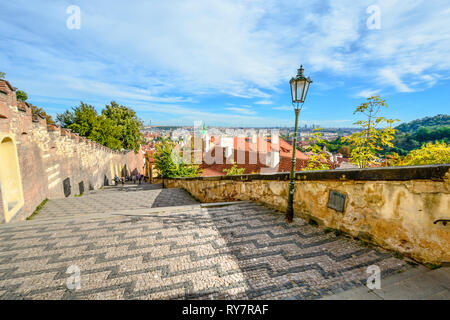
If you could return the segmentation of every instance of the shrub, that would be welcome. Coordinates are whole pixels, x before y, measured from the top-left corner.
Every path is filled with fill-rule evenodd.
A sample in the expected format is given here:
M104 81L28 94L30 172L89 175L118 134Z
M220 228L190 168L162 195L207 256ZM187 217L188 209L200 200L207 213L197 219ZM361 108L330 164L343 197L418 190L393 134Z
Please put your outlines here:
M156 152L152 155L155 161L155 165L157 169L160 173L162 177L166 177L170 178L175 177L193 177L197 176L201 174L201 170L198 165L190 164L185 163L178 154L175 149L175 143L169 139L165 139L160 143L156 145Z
M224 169L223 171L227 176L236 175L240 175L244 174L245 170L245 168L238 168L236 164L233 161L233 166L229 169Z
M407 154L403 160L400 164L405 165L416 165L439 164L445 164L450 163L450 145L444 142L436 142L434 143L430 142L425 144L419 149L413 150Z

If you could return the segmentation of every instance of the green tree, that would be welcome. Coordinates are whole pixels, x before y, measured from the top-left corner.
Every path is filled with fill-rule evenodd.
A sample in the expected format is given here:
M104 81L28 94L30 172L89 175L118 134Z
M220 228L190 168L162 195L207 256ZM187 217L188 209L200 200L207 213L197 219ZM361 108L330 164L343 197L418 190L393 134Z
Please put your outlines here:
M139 120L133 110L124 106L120 106L113 101L103 109L102 113L99 115L93 106L81 102L79 106L72 108L72 111L67 110L63 113L57 115L57 122L64 128L68 128L82 136L97 142L107 147L115 150L130 149L137 153L143 140L143 136L140 131L143 122Z
M16 93L16 97L18 101L26 101L28 98L28 96L26 92L21 90L17 90Z
M333 153L339 152L340 149L344 146L348 146L348 142L345 141L344 142L342 137L339 137L334 140L329 141L321 140L321 142L320 143L316 143L322 148L324 147L322 146L326 146L327 150Z
M330 165L327 158L327 154L321 149L320 145L325 143L325 141L322 137L322 128L318 128L314 130L313 136L307 140L311 143L311 150L312 154L308 156L307 166L303 169L308 171L315 170L330 170Z
M97 125L94 130L92 134L92 140L97 141L97 142L114 150L119 150L123 148L121 137L121 128L116 125L111 119L109 119L102 115L100 115L97 120Z
M75 117L74 113L69 111L70 110L66 110L65 112L61 114L57 114L56 119L60 126L64 128L68 128L71 124L75 122Z
M236 175L240 175L244 174L245 170L245 168L238 168L236 164L236 163L233 162L233 166L229 169L223 169L223 174L224 172L227 176Z
M446 164L450 163L450 145L444 142L438 142L438 141L434 143L430 142L423 145L420 149L412 150L406 157L397 164L404 165L416 165L439 164Z
M109 104L111 105L106 105L105 109L102 111L102 115L111 120L113 124L120 128L120 137L121 143L123 148L133 150L137 152L144 140L144 138L140 130L142 129L143 125L143 121L138 118L135 111L125 106L120 105L113 101Z
M163 178L184 177L194 177L199 175L201 171L198 165L190 164L185 163L175 148L176 144L172 141L168 139L164 139L163 141L155 146L156 151L153 156L155 162L155 166Z
M7 75L3 72L0 72L0 79L4 80L6 76Z
M349 146L343 145L343 146L339 148L338 152L342 154L344 156L342 157L349 158L351 155L351 148Z
M392 119L387 119L378 115L382 107L388 107L385 101L378 96L374 96L367 99L367 101L356 108L354 114L363 114L368 120L360 120L354 123L355 124L361 127L362 131L353 133L351 136L345 137L344 140L349 142L352 148L350 160L361 168L365 168L375 163L377 157L377 153L381 151L386 147L393 147L392 141L395 135L396 129L392 127L393 123L400 120ZM383 124L388 125L382 129L378 129L377 126Z
M435 116L414 120L410 122L401 124L396 127L397 131L398 131L393 141L394 147L385 147L383 153L388 154L397 153L402 156L406 155L412 150L421 148L421 146L429 142L433 142L437 140L446 142L447 144L450 143L450 116L448 115L440 114Z
M413 133L421 127L430 127L432 128L442 126L450 126L450 115L441 114L431 117L426 117L421 119L417 119L410 122L401 124L396 127L398 132L407 133Z
M81 102L79 106L72 108L73 112L73 122L66 124L66 128L70 129L75 132L82 136L92 139L95 134L94 133L99 126L99 117L97 112L93 106ZM94 141L100 142L94 139Z
M120 150L122 146L120 138L121 136L121 129L111 120L102 115L99 115L93 106L81 102L79 106L72 108L72 112L68 111L57 115L57 120L63 128L67 128L80 135L114 150Z

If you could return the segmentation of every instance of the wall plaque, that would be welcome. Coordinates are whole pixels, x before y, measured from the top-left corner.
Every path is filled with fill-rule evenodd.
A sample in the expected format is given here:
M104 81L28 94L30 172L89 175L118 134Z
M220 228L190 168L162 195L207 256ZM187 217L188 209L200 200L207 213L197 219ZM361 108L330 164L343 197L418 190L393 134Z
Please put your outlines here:
M330 190L329 195L328 204L328 208L329 208L333 209L339 212L344 212L345 209L346 195L332 190Z

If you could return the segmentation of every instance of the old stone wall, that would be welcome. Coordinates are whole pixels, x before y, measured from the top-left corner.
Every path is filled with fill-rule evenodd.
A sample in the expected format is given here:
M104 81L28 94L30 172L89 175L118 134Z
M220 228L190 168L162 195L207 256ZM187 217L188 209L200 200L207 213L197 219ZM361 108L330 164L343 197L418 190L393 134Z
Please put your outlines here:
M437 220L450 219L449 165L406 167L298 172L296 178L294 200L295 216L314 220L320 225L344 231L351 235L396 251L422 262L437 263L450 262L450 223L445 225ZM251 200L259 202L285 213L287 203L289 174L268 174L266 175L252 175L188 178L165 179L164 183L166 187L180 187L185 189L201 202L214 202L238 200ZM335 192L345 196L343 208L343 212L329 208L329 196Z
M10 180L11 168L5 168L6 165L14 168L13 161L6 161L11 156L8 152L0 150L0 182L0 198L3 202L0 206L0 223L22 220L29 216L44 199L58 198L77 195L90 189L97 189L106 184L110 184L115 174L120 176L126 171L144 173L144 158L141 152L136 154L132 151L122 152L114 151L77 135L69 131L53 125L47 125L46 119L39 117L33 118L29 104L16 101L15 91L8 82L0 80L0 148L6 142L13 142L18 160L18 170L20 178L22 194L16 197L22 197L24 201L9 201L21 190L8 193L7 185ZM64 180L66 184L66 193L64 187ZM7 193L9 199L4 199Z

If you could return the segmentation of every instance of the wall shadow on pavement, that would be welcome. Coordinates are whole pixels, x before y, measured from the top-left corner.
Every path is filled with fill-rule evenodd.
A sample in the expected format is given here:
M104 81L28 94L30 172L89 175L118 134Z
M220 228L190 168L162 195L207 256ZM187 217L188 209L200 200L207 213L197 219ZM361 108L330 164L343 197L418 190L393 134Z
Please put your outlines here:
M163 207L179 206L188 205L199 204L188 192L183 189L172 188L170 189L161 189L155 199L152 205L152 208Z
M239 273L243 279L239 285L245 288L245 292L232 295L225 293L234 286L216 288L206 292L186 294L184 298L246 299L319 299L324 296L347 290L367 283L367 266L378 265L382 271L382 277L411 268L407 263L396 258L389 252L362 245L359 241L324 231L324 229L310 225L297 217L293 223L286 223L283 214L251 202L245 202L241 204L207 208L208 220L204 215L185 217L178 221L184 228L207 227L216 230L225 244L219 244L212 239L210 246L231 257L238 266L236 270L224 270L218 267L217 272L224 277Z

